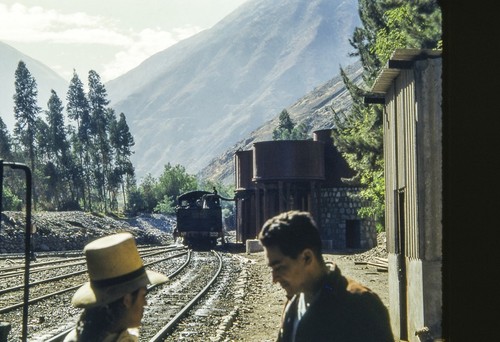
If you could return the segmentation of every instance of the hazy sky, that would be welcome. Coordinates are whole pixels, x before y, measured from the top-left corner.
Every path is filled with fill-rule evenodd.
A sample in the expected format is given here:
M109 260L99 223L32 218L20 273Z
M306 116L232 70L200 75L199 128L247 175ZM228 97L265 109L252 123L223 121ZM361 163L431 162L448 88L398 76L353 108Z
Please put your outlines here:
M243 3L250 0L24 0L20 1L0 0L0 40L27 55L45 64L69 81L74 68L80 77L92 69L98 72L104 82L108 81L135 67L148 57L200 31L211 27Z

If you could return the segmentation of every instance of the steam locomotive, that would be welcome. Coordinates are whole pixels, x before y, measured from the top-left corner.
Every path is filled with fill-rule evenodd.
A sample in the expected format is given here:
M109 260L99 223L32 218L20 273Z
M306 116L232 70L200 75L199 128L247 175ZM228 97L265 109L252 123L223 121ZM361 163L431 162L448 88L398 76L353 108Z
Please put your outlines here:
M211 248L216 246L219 238L223 244L224 242L222 215L222 209L220 204L221 198L214 188L214 192L202 191L199 190L187 192L179 196L177 200L176 213L177 224L174 230L174 240L181 238L184 245L194 248Z

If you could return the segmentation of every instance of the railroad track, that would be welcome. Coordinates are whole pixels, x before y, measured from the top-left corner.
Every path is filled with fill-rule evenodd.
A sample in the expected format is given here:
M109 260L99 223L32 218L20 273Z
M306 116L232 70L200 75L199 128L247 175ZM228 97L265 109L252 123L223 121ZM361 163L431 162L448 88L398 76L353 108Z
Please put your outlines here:
M246 275L243 264L246 263L245 259L226 253L222 253L218 256L222 263L212 278L211 285L207 285L203 290L203 295L197 299L193 299L178 314L153 336L148 333L148 327L152 327L154 323L150 321L151 317L165 319L154 310L146 315L141 330L140 341L149 342L177 342L181 340L194 341L207 341L220 342L225 340L225 335L230 328L242 304L245 291ZM171 302L167 305L174 305L178 302Z
M70 307L71 298L74 292L83 282L87 281L85 262L76 257L71 260L54 260L35 263L31 266L38 279L30 281L29 320L28 325L28 341L46 341L47 334L54 335L53 331L72 319L76 322L81 310ZM16 265L11 265L0 269L2 276L0 280L0 320L10 322L12 328L8 340L21 340L21 317L20 312L24 309L22 275L24 266ZM171 269L180 263L178 259L188 254L184 247L164 247L139 248L146 267L162 269L161 272L165 273L164 269Z
M236 284L241 268L241 261L227 253L190 251L183 247L183 251L173 251L170 255L178 255L166 261L161 259L166 258L165 254L158 254L159 250L140 251L146 267L168 275L171 280L166 284L148 287L148 305L145 309L141 330L140 341L177 341L181 338L198 336L197 340L206 340L205 336L216 336L234 313L236 302L234 295L241 290L241 284ZM75 276L51 282L46 279L49 288L55 288L55 283L62 282L73 284L74 288L58 294L53 294L37 300L30 294L28 336L28 342L60 342L75 325L81 313L81 309L73 308L70 303L74 290L80 286L82 281L75 281ZM0 314L0 320L9 322L13 325L8 341L21 341L21 331L20 314L22 306L11 308ZM37 265L47 269L39 275L57 270L57 264L41 261ZM61 265L66 265L79 261L72 260ZM38 285L30 284L30 291ZM80 276L86 281L85 271ZM3 291L8 294L8 290L4 287ZM65 267L66 271L72 267Z
M185 262L173 272L167 273L170 279L171 279L167 286L163 285L153 285L148 287L148 305L145 309L143 321L143 326L141 330L140 341L162 342L168 334L177 327L179 323L189 312L203 297L214 284L221 272L223 265L223 260L220 254L216 252L194 252L189 251ZM69 328L65 329L57 334L44 340L46 342L61 342L67 334L73 328L74 324Z
M209 260L207 255L199 254L196 257L200 260L195 260L192 267L197 268L201 265L203 269L195 272L187 272L182 279L178 279L173 291L158 291L151 300L157 303L165 300L169 303L173 303L177 312L162 325L161 324L158 330L156 322L161 323L162 319L158 317L160 310L166 309L161 305L151 306L151 310L147 310L147 318L143 320L143 327L141 330L141 340L156 342L164 341L168 334L172 332L193 307L195 306L214 284L221 272L223 265L223 260L220 254L216 252L211 253L216 257ZM191 293L193 297L184 295L186 292ZM168 317L168 314L164 316L163 311L160 316Z

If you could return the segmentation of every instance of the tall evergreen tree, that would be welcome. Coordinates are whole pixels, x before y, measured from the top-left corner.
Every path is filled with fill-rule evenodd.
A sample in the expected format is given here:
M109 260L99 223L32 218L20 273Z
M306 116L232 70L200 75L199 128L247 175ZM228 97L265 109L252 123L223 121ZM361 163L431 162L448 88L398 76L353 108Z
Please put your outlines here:
M92 139L93 173L98 191L99 200L103 207L104 211L107 211L106 194L108 186L106 181L110 176L112 159L111 148L108 135L112 116L115 112L109 111L106 107L109 103L106 90L97 72L90 70L88 77L88 84L89 88L88 97L89 107L90 105Z
M12 153L12 139L6 125L1 117L0 118L0 159L4 160L5 161L12 161L13 154Z
M134 177L135 171L132 163L129 159L133 152L131 148L135 143L132 135L130 132L124 113L120 113L120 119L112 123L110 140L112 145L115 150L115 174L122 189L122 193L124 209L127 209L127 202L126 189L128 189L132 183L132 178Z
M35 159L36 161L36 144L35 140L36 134L36 122L41 109L37 103L38 90L36 81L29 71L24 62L20 61L15 72L15 94L13 95L14 103L14 113L16 121L14 129L14 136L17 144L20 148L19 152L22 156L24 160L29 166L33 175L37 173ZM36 210L37 200L37 195L36 186L32 188L33 202L33 209Z
M56 161L58 167L63 167L63 165L67 160L69 153L69 145L65 127L63 111L64 108L60 99L55 91L51 89L51 96L47 104L48 108L46 112L46 120L49 128L48 135L50 158Z
M90 110L88 101L85 95L84 88L83 84L75 70L73 70L73 75L66 96L67 103L66 107L67 113L69 118L75 121L77 125L77 131L79 131L81 126L86 126L90 125L89 118L90 114L89 113ZM81 131L88 136L89 128L83 128Z
M17 140L22 147L27 156L31 170L35 172L35 151L36 119L41 109L37 103L38 90L36 81L29 71L24 62L20 61L15 72L15 93L13 97L14 101L14 113L16 121L14 130L14 134Z
M273 130L273 140L306 140L308 137L307 131L307 127L303 124L296 125L291 118L287 110L283 109L279 116L279 120L278 127Z
M376 218L378 229L383 229L385 208L384 201L385 186L384 181L382 107L373 105L369 106L364 104L363 97L374 82L382 66L386 63L395 48L436 48L440 46L441 34L441 12L438 3L432 0L425 0L414 2L404 2L396 0L359 0L359 13L363 26L356 28L350 42L356 51L352 55L360 58L364 70L363 74L364 86L358 86L349 79L341 67L341 72L344 82L353 100L353 106L349 113L334 113L333 119L336 129L333 134L333 140L339 150L345 157L351 168L357 172L355 179L365 187L361 192L361 197L368 204L359 211L361 216Z
M8 168L4 168L2 207L5 210L21 210L22 202L19 198L22 194L22 181L17 177L10 177L15 173ZM13 141L8 129L1 117L0 118L0 159L6 162L13 162L17 161L16 154L13 150ZM17 192L13 190L18 188Z
M73 187L71 182L72 178L71 173L73 161L71 158L70 147L67 135L67 131L65 125L63 111L64 108L60 99L55 91L51 89L51 96L48 102L48 110L46 111L47 125L47 130L45 139L47 140L47 151L50 163L56 172L51 175L57 178L57 182L54 189L54 198L56 202L54 205L59 208L66 202L74 200L74 196Z
M91 195L92 184L91 151L91 137L92 131L91 126L90 107L84 89L83 84L74 69L66 97L67 102L66 109L69 118L75 121L76 125L76 131L71 139L73 151L76 156L77 163L73 166L72 177L73 175L73 183L79 190L78 198L82 199L84 209L92 209Z

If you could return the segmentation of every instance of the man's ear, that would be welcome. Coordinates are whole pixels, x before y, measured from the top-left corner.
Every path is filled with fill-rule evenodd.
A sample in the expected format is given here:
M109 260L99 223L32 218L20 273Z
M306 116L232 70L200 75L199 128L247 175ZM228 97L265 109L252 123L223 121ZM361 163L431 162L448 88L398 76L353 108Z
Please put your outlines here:
M311 249L307 248L302 252L302 256L306 265L308 265L312 262L314 255L314 254Z
M132 295L131 293L127 293L123 298L123 303L126 308L130 308L132 305L133 304Z

